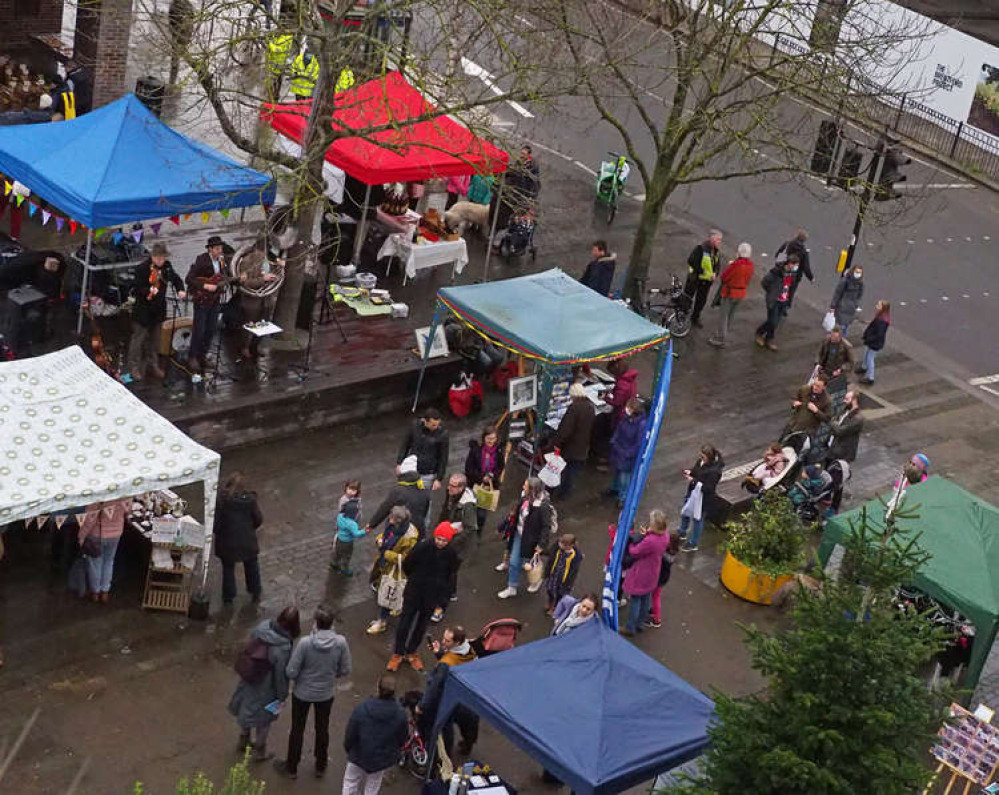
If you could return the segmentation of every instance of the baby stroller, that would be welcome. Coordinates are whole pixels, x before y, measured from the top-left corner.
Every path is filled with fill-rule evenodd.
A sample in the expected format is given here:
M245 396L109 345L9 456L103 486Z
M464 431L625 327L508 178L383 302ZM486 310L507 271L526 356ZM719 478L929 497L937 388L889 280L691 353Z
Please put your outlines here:
M533 242L536 226L536 217L534 211L530 209L512 216L506 229L494 245L509 266L512 258L521 256L529 250L533 262L536 258L536 249Z
M429 760L429 751L418 727L416 708L424 694L420 691L412 690L406 692L399 700L400 704L406 709L408 717L408 735L400 756L399 765L405 768L416 777L424 778Z
M799 479L795 481L788 491L788 496L793 504L796 512L802 522L807 523L822 522L827 514L833 501L834 491L834 481L829 472L816 465L806 466Z
M820 462L824 459L827 444L819 443L819 439L823 436L823 429L825 429L825 438L828 438L828 425L825 425L816 432L814 437L803 431L797 431L785 432L780 439L780 443L785 447L790 447L796 452L799 465L805 466Z
M482 628L479 636L470 641L470 645L479 659L514 647L519 633L524 626L519 620L512 618L504 618L490 622Z
M798 453L792 446L783 446L782 452L786 462L783 470L775 477L756 478L752 473L763 461L756 464L750 474L746 475L741 487L757 497L761 496L770 489L776 488L787 489L787 484L793 481L798 469Z

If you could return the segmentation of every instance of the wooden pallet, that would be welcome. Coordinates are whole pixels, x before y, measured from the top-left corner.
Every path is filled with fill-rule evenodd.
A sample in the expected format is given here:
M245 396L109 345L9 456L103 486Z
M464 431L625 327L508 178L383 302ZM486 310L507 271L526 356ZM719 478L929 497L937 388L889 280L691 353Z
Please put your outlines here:
M144 609L169 611L187 614L190 604L193 585L193 572L179 567L172 570L154 569L151 565L147 570L147 574L142 605Z

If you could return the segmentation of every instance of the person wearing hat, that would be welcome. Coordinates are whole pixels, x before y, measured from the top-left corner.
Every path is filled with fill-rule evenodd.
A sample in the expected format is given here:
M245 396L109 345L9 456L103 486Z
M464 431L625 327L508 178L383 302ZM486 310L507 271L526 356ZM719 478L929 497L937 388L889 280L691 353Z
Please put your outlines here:
M189 357L189 367L194 372L199 372L205 368L207 354L210 348L218 322L224 279L228 277L227 264L223 252L224 244L220 236L211 236L206 243L206 252L198 256L187 275L187 282L194 305L194 320Z
M133 380L140 381L148 373L159 380L166 376L159 364L159 353L162 325L167 313L167 289L172 285L178 298L184 299L186 295L183 282L168 260L169 252L164 243L158 242L152 245L149 257L137 267L132 292L134 300L131 315L131 335L128 346L127 365Z
M424 665L416 651L423 638L429 621L436 607L446 602L452 577L457 568L457 555L449 546L455 534L455 530L449 522L441 522L434 531L433 537L417 544L403 562L402 567L407 580L403 598L403 605L395 637L394 652L387 665L387 670L394 672L398 670L405 659L415 671L423 671Z

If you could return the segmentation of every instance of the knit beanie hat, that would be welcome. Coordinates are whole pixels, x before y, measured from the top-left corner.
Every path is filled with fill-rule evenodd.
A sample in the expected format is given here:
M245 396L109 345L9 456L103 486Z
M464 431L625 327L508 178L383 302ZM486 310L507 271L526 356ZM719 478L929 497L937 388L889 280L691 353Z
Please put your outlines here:
M439 537L443 538L449 542L453 539L455 532L454 528L450 522L441 522L435 529L433 533L434 538Z

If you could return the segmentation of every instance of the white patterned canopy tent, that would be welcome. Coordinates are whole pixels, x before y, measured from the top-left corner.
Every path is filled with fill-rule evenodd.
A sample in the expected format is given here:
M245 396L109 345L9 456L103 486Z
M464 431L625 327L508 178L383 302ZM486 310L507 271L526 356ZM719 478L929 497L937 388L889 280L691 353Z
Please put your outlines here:
M96 366L77 345L35 358L0 363L0 524L198 481L204 481L204 524L206 537L202 565L202 585L207 578L213 520L218 486L220 455L195 442Z

